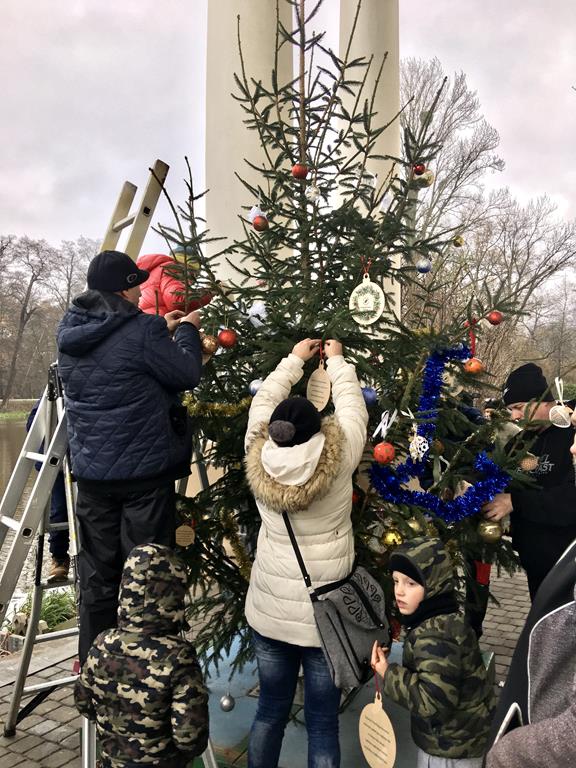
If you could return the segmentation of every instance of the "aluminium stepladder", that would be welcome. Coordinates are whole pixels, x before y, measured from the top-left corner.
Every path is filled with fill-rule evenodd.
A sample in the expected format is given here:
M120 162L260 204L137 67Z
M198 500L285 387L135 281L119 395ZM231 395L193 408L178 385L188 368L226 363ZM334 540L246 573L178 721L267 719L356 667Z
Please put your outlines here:
M9 566L0 575L0 622L7 609L24 564L25 557L36 533L38 533L34 592L27 634L9 712L5 724L5 735L13 735L17 724L57 687L73 683L77 675L34 686L24 687L34 643L70 636L77 633L77 628L41 635L37 635L38 623L43 591L51 586L42 582L43 539L47 526L51 490L61 464L65 469L66 494L71 540L70 555L75 555L74 491L66 457L67 443L64 406L59 378L54 367L50 395L48 388L39 407L37 417L23 451L22 465L15 470L2 502L5 513L9 502L17 506L15 501L17 486L22 484L22 493L34 462L41 462L42 466L27 506L28 513L18 520L12 515L0 513L0 547L8 529L12 529L17 540L11 549ZM133 184L125 181L102 244L102 250L115 248L122 230L132 226L124 251L133 259L137 258L162 189L169 167L158 159L154 165L139 208L135 214L127 215L137 190ZM82 768L93 768L96 761L96 740L94 725L83 718L82 737ZM42 433L42 424L50 423L56 411L58 415L54 428L53 438L43 443L50 447L43 456L37 450L26 450L38 440L46 439L49 429ZM218 768L211 742L201 757L205 768ZM36 692L35 698L19 711L22 696ZM200 470L203 488L207 486L207 476L203 464ZM62 528L67 524L49 526L51 530ZM53 586L63 586L61 582Z

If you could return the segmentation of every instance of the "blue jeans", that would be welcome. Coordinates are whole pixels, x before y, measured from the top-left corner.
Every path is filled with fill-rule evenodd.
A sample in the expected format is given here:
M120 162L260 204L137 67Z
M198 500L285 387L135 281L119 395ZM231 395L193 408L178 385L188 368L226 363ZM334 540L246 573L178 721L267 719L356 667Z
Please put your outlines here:
M295 694L300 664L304 672L304 713L308 738L308 768L340 768L340 752L338 734L338 721L340 698L340 690L336 688L330 676L323 652L320 648L302 647L267 638L253 631L253 641L259 673L260 692L256 716L250 732L248 751L248 768L277 768L285 729Z

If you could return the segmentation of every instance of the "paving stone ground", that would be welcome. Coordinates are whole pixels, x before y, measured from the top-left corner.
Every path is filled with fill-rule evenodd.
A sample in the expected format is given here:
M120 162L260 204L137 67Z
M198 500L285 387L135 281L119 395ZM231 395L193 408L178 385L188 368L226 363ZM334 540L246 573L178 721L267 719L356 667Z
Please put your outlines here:
M54 692L28 717L19 725L16 737L8 738L0 735L0 768L80 768L80 719L74 708L71 687L65 687ZM481 643L483 650L492 650L495 654L496 684L505 680L516 641L530 607L526 578L522 572L510 577L506 573L493 580L492 590L498 602L490 604L484 626L484 633ZM71 675L71 658L34 673L30 681L39 682ZM0 722L7 712L11 685L2 685L2 663L0 659ZM357 733L341 733L341 739L357 738ZM235 762L239 767L243 762Z

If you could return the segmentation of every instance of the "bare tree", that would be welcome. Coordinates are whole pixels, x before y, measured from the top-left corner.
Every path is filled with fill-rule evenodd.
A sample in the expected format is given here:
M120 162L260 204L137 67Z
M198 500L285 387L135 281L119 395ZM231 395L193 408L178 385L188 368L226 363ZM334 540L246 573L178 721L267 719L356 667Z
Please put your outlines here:
M73 297L83 290L86 278L86 274L89 262L99 250L99 241L83 237L79 237L76 241L63 241L58 251L58 255L47 281L47 285L55 299L60 309L64 312L69 306Z
M33 240L26 237L11 240L6 252L7 264L3 279L3 290L8 308L12 307L14 322L8 345L11 349L5 384L3 388L1 408L5 408L12 394L16 377L18 360L21 352L26 326L40 305L48 278L57 258L57 252L43 240Z

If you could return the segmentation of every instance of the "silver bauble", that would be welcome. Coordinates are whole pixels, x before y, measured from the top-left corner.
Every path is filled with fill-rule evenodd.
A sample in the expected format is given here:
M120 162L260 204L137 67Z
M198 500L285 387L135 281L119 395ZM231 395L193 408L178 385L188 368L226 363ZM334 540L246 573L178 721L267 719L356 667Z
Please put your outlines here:
M220 702L220 707L224 712L228 712L234 709L235 705L235 699L229 692L221 697Z
M314 203L320 198L321 194L320 189L315 185L311 185L306 188L305 192L305 196L307 200Z
M419 273L424 274L428 273L432 268L432 262L426 257L420 257L416 263L416 268Z
M250 382L248 387L250 394L254 396L258 391L262 385L264 380L260 379L255 379Z

